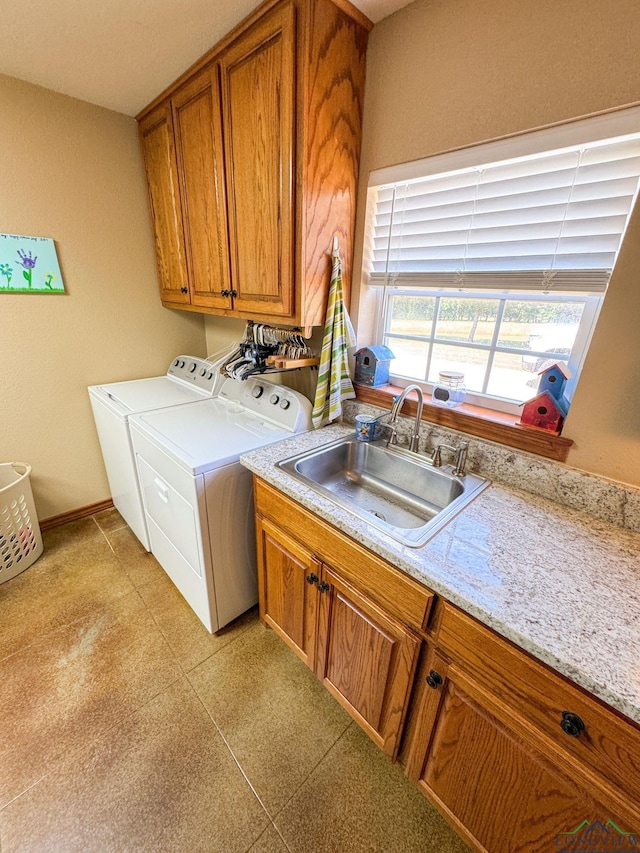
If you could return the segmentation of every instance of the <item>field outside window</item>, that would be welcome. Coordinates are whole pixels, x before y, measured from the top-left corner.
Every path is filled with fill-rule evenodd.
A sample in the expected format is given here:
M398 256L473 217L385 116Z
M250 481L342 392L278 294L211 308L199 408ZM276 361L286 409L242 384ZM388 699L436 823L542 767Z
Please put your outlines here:
M598 297L509 297L503 294L471 295L426 295L423 290L420 294L398 293L388 295L384 341L395 354L391 372L398 377L433 384L443 369L464 372L466 389L474 395L493 398L513 404L502 408L517 410L517 405L533 396L538 384L538 372L557 361L566 364L572 372L578 370L599 302Z

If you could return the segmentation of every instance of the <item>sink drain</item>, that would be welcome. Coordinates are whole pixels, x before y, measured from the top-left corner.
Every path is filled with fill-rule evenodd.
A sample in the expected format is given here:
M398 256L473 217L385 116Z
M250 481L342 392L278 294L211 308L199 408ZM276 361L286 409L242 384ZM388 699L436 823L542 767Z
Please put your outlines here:
M372 509L369 509L366 511L378 518L386 522L386 517L381 513L377 511Z

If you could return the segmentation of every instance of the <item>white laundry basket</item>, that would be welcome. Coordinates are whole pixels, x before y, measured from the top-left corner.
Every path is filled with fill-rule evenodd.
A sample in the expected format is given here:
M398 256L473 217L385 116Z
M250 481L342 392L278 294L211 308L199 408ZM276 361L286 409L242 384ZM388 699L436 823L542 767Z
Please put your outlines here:
M29 477L32 468L27 463L0 463L0 583L6 582L33 564L43 551L43 543L35 508Z

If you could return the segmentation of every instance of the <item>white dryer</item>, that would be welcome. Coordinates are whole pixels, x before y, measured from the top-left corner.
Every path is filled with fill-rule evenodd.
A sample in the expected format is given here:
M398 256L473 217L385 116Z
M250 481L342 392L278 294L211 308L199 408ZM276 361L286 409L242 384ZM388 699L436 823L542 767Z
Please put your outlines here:
M238 461L241 454L308 429L311 425L311 404L304 396L290 389L254 377L244 381L227 379L216 398L173 408L134 415L129 421L152 552L209 632L217 631L257 602L257 585L252 476Z
M88 389L113 503L147 551L151 550L129 430L129 417L135 413L187 404L199 400L211 398L220 386L220 375L212 363L196 357L182 355L173 360L164 376L93 386Z

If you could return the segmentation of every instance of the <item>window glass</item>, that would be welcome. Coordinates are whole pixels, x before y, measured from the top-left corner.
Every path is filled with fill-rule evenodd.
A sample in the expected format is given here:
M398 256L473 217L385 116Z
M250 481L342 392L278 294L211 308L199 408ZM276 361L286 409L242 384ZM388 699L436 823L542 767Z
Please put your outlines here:
M429 344L423 341L409 340L397 338L386 338L385 343L392 351L395 357L392 362L393 373L399 376L414 378L424 381L426 376L429 351Z
M499 303L499 299L455 298L440 298L438 317L436 325L436 338L441 341L447 340L478 343L491 345L493 338Z
M499 346L553 353L565 357L569 355L575 341L584 307L584 303L547 300L543 301L530 301L508 300L505 305L498 341Z
M425 336L431 336L432 322L435 315L436 297L411 296L407 295L397 295L390 298L389 326L388 331L397 334L405 334Z
M529 366L536 363L527 360L527 356L508 353L497 352L494 356L487 389L487 393L493 396L522 402L534 396L538 387L539 379L537 372L532 371ZM554 359L553 363L560 359Z
M482 393L489 355L488 350L475 350L463 347L434 344L433 349L429 374L429 382L436 382L440 371L456 371L465 374L465 385L468 390Z
M394 293L390 296L384 340L396 356L391 365L391 375L431 383L437 382L440 371L456 371L464 373L466 390L481 397L480 403L492 405L491 400L497 398L511 411L517 411L517 405L534 396L539 381L537 373L555 363L580 363L580 353L574 350L583 323L587 328L595 315L595 304L586 312L587 303L597 303L600 298L547 296L525 297L499 293L479 296L459 292L455 297L439 293L432 295ZM582 349L588 337L588 327L581 336Z

